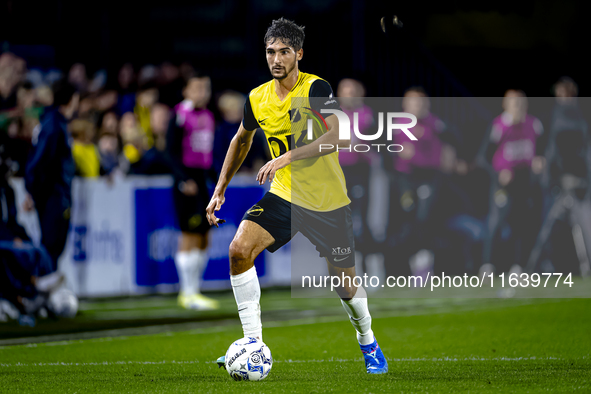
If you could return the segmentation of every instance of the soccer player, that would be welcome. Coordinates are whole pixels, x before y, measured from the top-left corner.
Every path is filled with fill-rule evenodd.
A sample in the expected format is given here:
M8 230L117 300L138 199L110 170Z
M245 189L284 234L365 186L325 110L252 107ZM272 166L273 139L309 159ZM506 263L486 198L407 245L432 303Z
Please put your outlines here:
M209 76L198 75L189 79L183 92L185 99L175 107L167 135L167 148L175 180L174 201L181 232L178 252L175 257L175 263L179 277L180 289L178 300L179 305L187 309L205 310L218 309L219 301L203 296L200 291L200 279L208 261L207 253L209 225L205 216L205 210L209 197L206 185L206 177L213 164L213 144L215 127L213 114L206 108L211 96L211 84Z
M303 98L303 107L321 103L312 109L318 112L323 108L338 109L338 103L332 97L332 89L328 83L315 75L300 72L298 65L303 56L304 29L293 22L282 18L273 21L264 38L267 62L273 79L251 91L245 105L243 121L231 143L215 190L207 210L208 223L218 226L218 220L215 215L225 201L225 190L249 151L256 129L260 127L264 132L274 159L266 163L257 174L258 183L272 182L270 191L245 214L229 249L231 281L245 337L263 338L260 314L260 287L254 264L255 258L265 249L274 252L289 241L299 231L314 244L322 257L326 258L330 275L350 277L355 276L354 241L351 218L350 200L347 196L344 176L338 161L337 147L349 147L350 141L339 141L337 116L326 117L327 132L308 144L302 144L299 137L290 135L296 123L306 124L305 116L291 105ZM387 362L371 330L371 321L365 289L342 286L337 291L355 329L364 358L367 372L375 374L387 373ZM334 149L319 151L320 144L334 145ZM333 256L332 251L345 249L346 254ZM299 160L298 175L292 168ZM224 357L219 357L218 364L224 365ZM322 100L309 100L314 97Z

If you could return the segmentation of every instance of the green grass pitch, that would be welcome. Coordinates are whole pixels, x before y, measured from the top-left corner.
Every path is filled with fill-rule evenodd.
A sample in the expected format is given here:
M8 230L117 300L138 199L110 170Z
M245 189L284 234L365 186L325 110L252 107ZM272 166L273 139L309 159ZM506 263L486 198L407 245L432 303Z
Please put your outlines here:
M152 335L118 336L0 347L0 392L61 393L119 392L134 393L194 392L199 393L270 393L293 392L313 393L444 392L591 392L591 299L535 300L506 300L492 299L470 300L370 300L370 308L374 314L373 329L389 361L389 374L371 377L365 373L360 351L353 330L338 300L294 300L282 292L264 292L262 302L265 341L272 351L274 362L269 378L261 382L234 382L223 369L218 369L215 359L224 353L231 342L243 335L236 316L234 322L220 321L219 326L179 331L168 331ZM230 294L222 299L223 311L234 308ZM272 320L274 310L285 312Z

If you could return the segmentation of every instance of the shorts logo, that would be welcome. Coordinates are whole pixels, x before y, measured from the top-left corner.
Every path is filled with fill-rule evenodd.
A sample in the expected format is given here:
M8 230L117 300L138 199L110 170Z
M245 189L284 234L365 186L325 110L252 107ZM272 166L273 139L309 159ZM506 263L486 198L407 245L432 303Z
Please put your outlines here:
M264 210L263 208L257 205L255 205L247 211L247 214L251 216L256 217L260 216L261 214Z
M347 255L351 254L351 247L343 248L345 247L335 247L337 248L332 248L332 255L338 255L340 256Z

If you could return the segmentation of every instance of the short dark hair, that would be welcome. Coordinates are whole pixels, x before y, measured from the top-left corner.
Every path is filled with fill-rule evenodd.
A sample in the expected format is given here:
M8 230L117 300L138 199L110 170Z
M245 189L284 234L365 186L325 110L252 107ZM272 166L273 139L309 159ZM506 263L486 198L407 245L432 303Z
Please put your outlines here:
M65 79L61 79L52 84L53 98L53 105L56 106L66 105L69 104L73 96L77 93L77 89Z
M157 89L158 87L157 83L155 81L151 80L150 80L141 85L137 90L137 92L141 92L153 89Z
M195 71L191 73L184 83L184 88L186 88L190 83L193 79L204 79L206 78L211 80L211 78L208 73L207 73L202 70L195 70Z
M304 26L299 26L292 21L282 18L275 20L273 20L265 35L264 39L265 45L272 44L277 40L281 40L287 45L294 48L295 52L302 48L305 36L304 30Z
M34 89L33 83L28 80L21 82L17 85L18 87L18 89L30 90Z
M575 98L578 94L578 86L576 82L570 77L566 76L562 76L553 86L553 93L556 94L556 89L559 85L563 85L568 89L570 90L570 94Z
M428 95L425 89L421 86L417 86L412 86L405 91L404 94L405 96L407 93L414 92L420 94L426 97L428 97Z

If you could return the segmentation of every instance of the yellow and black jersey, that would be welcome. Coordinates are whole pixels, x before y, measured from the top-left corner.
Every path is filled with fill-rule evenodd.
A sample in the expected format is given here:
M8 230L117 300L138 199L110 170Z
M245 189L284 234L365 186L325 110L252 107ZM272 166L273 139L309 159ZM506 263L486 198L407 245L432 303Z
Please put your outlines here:
M313 110L319 113L321 109L341 109L337 101L332 98L333 93L329 84L324 80L314 75L300 72L296 84L282 102L275 92L275 79L252 90L245 105L243 124L245 129L251 131L260 127L264 132L271 154L275 158L296 147L312 142L307 137L307 120L312 117ZM325 212L334 210L349 204L350 200L347 196L345 180L338 158L338 151L324 156L296 161L277 172L271 186L270 192L296 205L315 211ZM314 140L327 131L321 123L313 121Z

